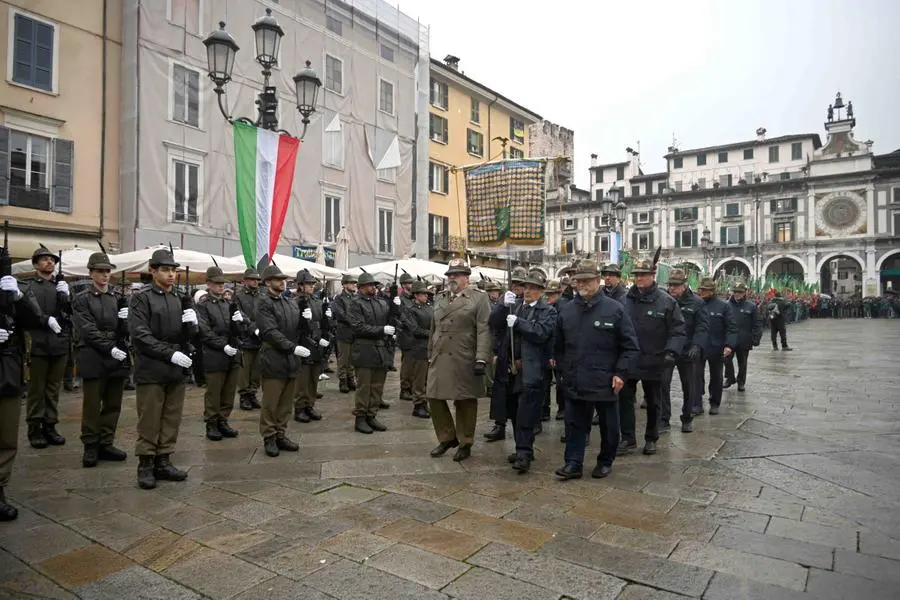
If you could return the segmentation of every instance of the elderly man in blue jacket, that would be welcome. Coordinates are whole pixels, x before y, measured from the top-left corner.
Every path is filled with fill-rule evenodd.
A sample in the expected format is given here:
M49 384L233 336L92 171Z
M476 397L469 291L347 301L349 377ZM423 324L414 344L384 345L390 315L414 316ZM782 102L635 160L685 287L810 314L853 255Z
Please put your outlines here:
M581 261L573 278L579 294L559 311L554 341L556 367L561 375L560 385L565 388L566 400L565 408L566 428L565 465L555 472L563 480L581 478L586 444L594 412L598 413L601 446L592 477L603 478L610 474L619 441L618 395L631 375L640 354L637 336L630 316L621 303L611 299L602 292L598 265L592 261Z
M511 417L515 434L516 452L508 457L513 469L521 473L527 472L533 460L533 444L536 431L540 424L544 395L544 379L552 352L551 347L557 316L556 309L542 298L546 285L546 276L542 271L535 269L530 271L524 281L524 292L522 304L517 314L509 314L506 318L506 324L514 336L520 338L520 352L521 368L509 376L521 378L521 393L506 395L510 402L506 412Z
M703 278L699 286L699 294L706 304L709 320L709 332L706 346L704 350L705 360L709 367L709 414L714 415L718 414L722 396L724 361L732 356L737 343L737 326L732 311L731 304L716 296L716 284L713 278ZM706 386L701 383L700 406L694 406L702 412L702 388Z

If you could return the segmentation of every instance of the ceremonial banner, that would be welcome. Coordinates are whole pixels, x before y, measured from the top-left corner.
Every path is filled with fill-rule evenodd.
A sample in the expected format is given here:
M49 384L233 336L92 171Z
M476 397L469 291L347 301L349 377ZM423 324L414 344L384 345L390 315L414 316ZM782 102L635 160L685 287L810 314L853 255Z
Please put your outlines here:
M296 161L300 140L296 138L235 121L233 127L236 173L236 189L237 211L241 244L244 258L248 266L256 266L260 258L273 256L283 227L290 198Z
M503 245L512 246L540 246L544 244L545 227L546 159L520 159L496 161L464 169L467 208L468 248L496 248Z

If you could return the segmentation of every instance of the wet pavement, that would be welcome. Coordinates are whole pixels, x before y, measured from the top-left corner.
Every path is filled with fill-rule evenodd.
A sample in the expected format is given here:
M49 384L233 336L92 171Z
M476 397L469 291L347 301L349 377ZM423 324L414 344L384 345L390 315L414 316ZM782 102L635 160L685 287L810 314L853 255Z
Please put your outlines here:
M665 433L656 456L631 455L617 460L610 478L557 482L552 473L561 466L560 421L549 422L538 439L533 472L518 476L505 462L514 442L476 443L471 459L461 464L427 456L436 442L429 422L411 417L411 403L397 401L381 414L390 431L367 436L352 432L351 397L337 393L334 379L323 386L323 422L291 425L289 434L302 445L299 453L266 458L258 436L258 413L236 411L232 422L242 433L237 439L211 443L203 437L202 390L190 389L174 464L189 470L189 480L142 492L135 487L136 460L82 469L78 440L80 396L68 393L61 403L61 431L70 440L65 446L34 451L23 438L9 494L21 511L17 522L0 524L0 598L179 599L207 598L268 599L576 599L663 600L687 596L714 599L891 599L900 597L900 368L900 320L815 320L789 328L793 353L772 352L765 344L752 353L747 391L726 390L721 414L696 417L694 433ZM136 420L133 392L127 394L118 443L132 454ZM489 428L486 399L480 405L478 439ZM392 372L385 396L396 397L399 383ZM673 413L678 414L681 396L674 386Z

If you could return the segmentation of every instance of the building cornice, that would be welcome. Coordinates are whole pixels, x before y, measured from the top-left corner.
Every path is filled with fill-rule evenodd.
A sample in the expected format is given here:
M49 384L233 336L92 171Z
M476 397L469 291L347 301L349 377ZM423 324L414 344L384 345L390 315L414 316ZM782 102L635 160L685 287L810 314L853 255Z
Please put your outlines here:
M436 72L440 76L459 86L474 92L479 95L496 102L513 115L523 117L527 124L539 123L544 119L538 114L458 71L449 67L439 60L430 58L430 69L432 73Z
M702 153L731 150L770 145L788 142L805 140L809 139L813 140L814 149L821 148L821 137L817 134L809 133L807 134L794 134L758 140L751 140L701 148L682 150L678 150L667 153L664 158Z

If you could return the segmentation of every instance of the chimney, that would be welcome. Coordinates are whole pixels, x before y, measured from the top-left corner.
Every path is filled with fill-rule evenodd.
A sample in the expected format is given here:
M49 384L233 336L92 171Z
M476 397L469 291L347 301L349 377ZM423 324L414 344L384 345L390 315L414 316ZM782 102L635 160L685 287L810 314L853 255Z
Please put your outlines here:
M598 163L598 155L596 154L591 154L591 164L590 162L591 167L596 167Z
M757 142L761 142L765 141L766 137L766 129L763 127L759 127L756 131L756 140Z
M460 59L458 57L451 55L447 55L443 60L447 67L451 68L455 71L459 71L459 63Z
M631 148L626 148L630 156L629 157L631 173L631 177L640 175L640 168L639 153Z

